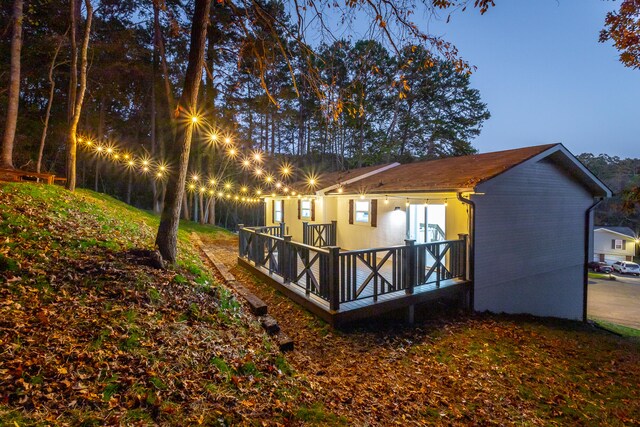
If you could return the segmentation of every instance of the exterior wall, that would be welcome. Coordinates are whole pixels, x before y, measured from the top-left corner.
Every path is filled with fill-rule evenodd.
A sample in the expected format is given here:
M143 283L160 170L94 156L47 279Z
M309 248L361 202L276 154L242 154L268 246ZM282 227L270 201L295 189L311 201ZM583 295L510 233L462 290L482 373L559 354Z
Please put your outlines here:
M476 310L513 313L528 313L541 316L552 316L573 319L583 319L585 235L586 210L593 202L593 196L572 178L568 177L555 165L549 161L543 160L535 163L525 163L479 186L478 191L486 194L471 196L476 205L474 302Z
M388 204L384 203L384 197L372 197L378 200L377 209L377 227L373 227L369 224L359 223L349 224L349 199L361 200L353 196L333 196L331 197L316 197L315 202L315 222L308 219L298 219L297 198L293 197L289 199L283 198L275 199L284 201L284 212L285 232L292 237L294 241L302 242L303 238L302 229L302 222L315 223L328 223L333 220L337 220L337 245L344 249L361 249L391 246L404 244L406 234L407 214L403 197L392 198ZM445 210L445 231L447 240L456 240L461 233L469 234L468 207L456 199L454 195L448 195L447 199L448 205ZM265 226L279 225L272 218L272 199L268 198L265 205ZM426 199L428 195L412 195L411 197L419 199ZM400 211L395 211L396 206L400 207ZM372 200L371 197L364 200Z
M602 255L604 255L604 261L611 264L617 261L621 261L632 260L635 253L635 240L629 237L622 236L621 234L612 233L606 230L595 230L593 234L594 243L593 258L594 261L600 261ZM626 240L625 249L612 249L612 240Z

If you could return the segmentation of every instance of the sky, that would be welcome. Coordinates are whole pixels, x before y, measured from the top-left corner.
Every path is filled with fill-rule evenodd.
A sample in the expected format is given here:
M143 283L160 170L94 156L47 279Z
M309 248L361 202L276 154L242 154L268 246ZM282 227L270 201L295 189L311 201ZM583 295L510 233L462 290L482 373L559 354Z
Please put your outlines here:
M433 34L440 35L455 44L463 58L478 68L471 77L472 87L478 89L492 116L484 125L481 135L472 142L481 153L533 145L561 142L575 155L586 152L636 158L640 156L640 71L624 67L618 60L618 51L608 43L599 43L598 38L607 11L616 8L620 2L597 0L510 0L496 2L496 6L484 15L472 9L454 14L451 21L418 21Z

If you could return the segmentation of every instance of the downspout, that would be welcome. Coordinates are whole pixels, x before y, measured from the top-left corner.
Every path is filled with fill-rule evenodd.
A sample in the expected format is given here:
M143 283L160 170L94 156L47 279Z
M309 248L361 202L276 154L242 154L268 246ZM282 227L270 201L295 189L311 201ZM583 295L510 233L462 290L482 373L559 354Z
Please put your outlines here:
M588 284L588 266L590 255L590 245L589 245L592 229L590 220L592 212L604 199L602 196L599 200L594 203L586 210L585 215L585 230L584 255L583 278L583 322L587 322L587 306Z
M461 192L457 192L457 199L461 202L470 206L469 217L469 265L468 278L471 283L469 298L469 304L472 311L474 310L474 291L475 285L474 281L475 271L475 217L476 219L475 212L476 207L474 202L472 200L464 198Z

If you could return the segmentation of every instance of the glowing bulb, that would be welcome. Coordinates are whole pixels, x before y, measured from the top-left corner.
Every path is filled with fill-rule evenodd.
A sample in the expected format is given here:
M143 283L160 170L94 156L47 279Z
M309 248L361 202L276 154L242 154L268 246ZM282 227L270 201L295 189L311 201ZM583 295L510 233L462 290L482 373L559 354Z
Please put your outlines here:
M159 165L159 169L161 172L165 172L166 170L166 166L162 165L160 167Z
M230 194L226 194L225 198L226 197L228 199L232 198L231 197L231 195Z
M143 166L148 166L149 164L149 160L146 160L146 159L142 161Z
M90 146L94 143L90 140L87 140L86 143L87 146Z
M444 204L444 206L448 206L448 201L449 200L445 199Z
M389 202L388 197L385 197L384 204L389 204Z
M273 191L271 194L272 197L275 197L276 195L275 191L274 193Z
M144 166L142 170L144 171L142 172L147 172L149 171L149 167L145 166Z
M128 163L129 166L134 166L134 164L135 164L133 160L129 160Z
M219 137L218 133L212 132L209 136L210 141L215 143L216 142L218 141Z
M206 191L206 189L203 185L203 187L200 187L200 192L202 193Z
M224 138L224 142L227 146L228 145L232 143L232 139L228 136Z
M193 181L197 181L199 180L199 176L197 174L193 174L195 175L192 175L192 179Z
M408 198L405 203L405 206L408 207L410 206L410 203Z
M120 159L120 155L119 154L115 154L114 157L115 160L119 160Z
M343 193L343 187L339 187L338 189L338 193Z
M194 190L195 189L195 185L193 184L189 184L189 188L190 190Z
M99 144L96 148L96 151L101 152L104 150L104 147L100 145Z
M237 195L233 198L236 200L240 199L239 198L239 196Z
M245 186L244 185L241 189L242 192L247 192L248 190L249 189Z
M237 150L233 148L232 148L228 150L228 154L232 157L233 157L237 154Z
M161 172L157 172L156 175L157 178L161 178L162 177L162 173Z
M273 177L269 175L265 177L265 180L267 183L271 183L273 181Z
M211 196L215 195L214 194L214 191L213 190L209 190L208 194Z
M192 124L196 124L198 121L199 120L197 116L192 116L191 118L191 122Z
M112 154L114 150L113 149L112 147L108 147L106 150L108 154Z
M123 157L124 157L125 160L129 160L130 156L129 154L125 153Z
M282 166L280 170L281 174L286 177L286 176L290 175L292 171L290 166L286 164Z
M261 195L262 194L261 190L257 190L256 193L257 195Z
M365 197L365 195L363 194L362 195L361 193L360 198L362 201Z
M254 173L255 173L256 176L261 176L263 174L263 170L259 168L257 168Z
M219 197L223 197L223 192L218 192L217 195Z
M231 184L229 183L225 183L224 187L225 189L229 189L231 188Z
M215 186L216 184L216 180L214 179L210 179L209 183L211 186Z
M289 191L289 188L286 187L282 190L286 193L290 192Z
M294 190L291 194L291 195L296 196L296 192Z
M250 160L246 159L244 161L243 159L242 165L245 167L249 167L251 163L250 164Z
M253 154L253 158L256 162L260 162L262 159L261 153L260 152L256 152Z
M309 185L313 186L316 185L316 181L317 182L315 178L310 178L309 181Z
M282 187L282 184L279 182L277 182L275 186L277 187L275 188L279 188L278 189Z

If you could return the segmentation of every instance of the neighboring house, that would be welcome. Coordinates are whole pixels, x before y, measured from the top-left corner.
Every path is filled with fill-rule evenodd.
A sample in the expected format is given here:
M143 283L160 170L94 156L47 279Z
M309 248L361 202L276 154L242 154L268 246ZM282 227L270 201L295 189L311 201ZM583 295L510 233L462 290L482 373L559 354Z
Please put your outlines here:
M635 254L637 237L633 231L627 227L595 226L593 233L593 260L612 264L617 261L632 261Z
M340 247L340 258L334 262L325 261L318 274L333 268L336 274L334 295L317 290L314 304L320 306L333 298L330 308L309 308L318 313L338 314L350 307L346 302L356 300L345 289L361 290L375 280L376 291L387 284L391 292L406 287L400 261L408 255L411 243L426 249L417 259L418 277L427 277L423 270L454 271L450 264L461 256L468 257L463 266L466 283L470 284L470 306L477 311L520 313L576 319L586 319L586 263L591 258L590 241L594 202L611 195L611 191L587 169L560 143L490 153L417 162L401 165L397 163L320 176L317 182L290 186L287 193L266 198L265 224L283 235L290 235L292 240L317 246L336 245ZM248 234L241 234L240 261L275 278L286 287L292 283L305 290L309 300L310 288L323 286L316 277L309 278L311 255L299 256L306 263L301 274L278 279L279 271L275 261L268 265L265 260L279 249L251 251ZM443 240L467 244L467 251L455 252L452 246L435 246ZM350 266L352 262L364 263L364 274ZM395 299L388 309L400 307L400 303ZM381 273L381 264L390 265L385 274ZM374 297L366 303L383 305ZM304 254L304 248L296 246L295 253ZM443 274L443 278L456 278L455 274ZM326 233L324 237L317 242L318 233ZM366 299L368 294L364 291L359 298ZM416 297L411 283L411 298ZM357 277L369 277L358 282Z

